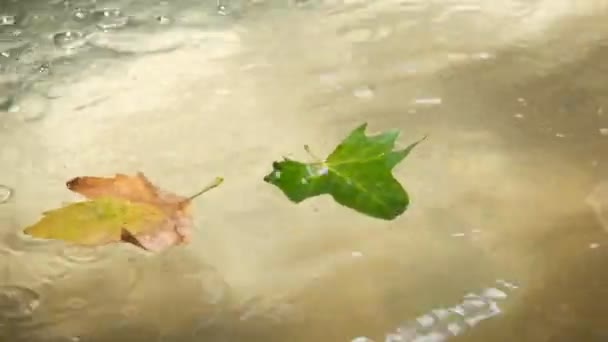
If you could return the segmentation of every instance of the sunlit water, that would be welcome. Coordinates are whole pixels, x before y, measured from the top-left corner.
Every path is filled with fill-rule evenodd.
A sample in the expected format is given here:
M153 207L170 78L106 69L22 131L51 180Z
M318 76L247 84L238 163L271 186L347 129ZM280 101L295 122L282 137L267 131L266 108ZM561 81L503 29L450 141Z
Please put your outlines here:
M387 341L608 341L608 157L608 5L607 1L524 0L300 1L12 1L0 1L0 341ZM21 236L21 228L38 220L41 212L80 198L65 188L65 181L79 175L108 175L141 171L160 186L184 195L193 193L218 174L226 183L197 201L195 242L151 256L128 245L86 249ZM402 144L430 135L394 173L413 197L410 209L392 223L367 218L320 197L293 206L277 189L261 181L274 160L286 155L306 159L302 146L308 143L317 155L329 152L350 130L365 121L372 131L400 128Z

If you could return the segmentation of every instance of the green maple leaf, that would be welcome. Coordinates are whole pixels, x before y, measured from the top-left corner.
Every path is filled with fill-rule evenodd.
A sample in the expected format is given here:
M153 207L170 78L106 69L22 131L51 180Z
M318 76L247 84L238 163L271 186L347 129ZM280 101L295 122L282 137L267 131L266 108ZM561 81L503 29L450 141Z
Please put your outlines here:
M363 124L351 132L324 161L317 161L310 163L305 163L285 158L281 161L273 163L273 171L264 177L264 181L278 187L293 202L298 203L315 196L329 194L340 204L372 217L388 220L392 220L402 214L407 208L409 204L409 196L405 190L392 174L393 168L403 160L411 151L414 147L427 137L421 139L400 150L393 150L397 138L400 133L396 130L390 130L374 136L365 136L365 130L368 124Z

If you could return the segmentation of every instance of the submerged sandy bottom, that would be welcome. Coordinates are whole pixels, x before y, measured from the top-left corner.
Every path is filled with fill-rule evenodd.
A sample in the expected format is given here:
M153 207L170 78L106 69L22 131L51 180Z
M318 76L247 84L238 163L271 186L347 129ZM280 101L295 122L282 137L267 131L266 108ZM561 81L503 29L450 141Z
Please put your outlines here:
M254 19L226 33L196 34L198 44L173 51L90 67L86 73L55 88L60 97L50 102L47 114L39 120L23 122L15 113L2 114L0 181L14 189L14 196L0 208L3 221L0 284L34 289L41 297L31 320L2 322L8 337L31 341L80 337L87 341L126 341L163 336L173 341L348 341L363 335L381 342L386 334L433 309L459 304L468 292L480 292L502 279L519 287L499 304L506 316L478 325L460 338L467 341L536 341L547 336L602 337L604 309L597 299L608 280L599 273L606 269L608 156L607 139L599 130L608 124L602 110L607 102L592 70L606 51L575 56L572 49L541 46L511 56L498 50L476 50L494 56L488 61L473 59L471 63L444 61L445 51L428 51L418 61L429 68L411 73L391 44L358 45L338 34L321 34L322 29L302 28L312 14L298 14L265 26ZM37 219L40 212L79 198L65 189L64 181L79 175L108 175L141 171L161 187L189 195L217 175L225 177L225 183L195 204L197 230L194 243L152 257L125 245L91 251L31 240L14 234ZM274 161L284 155L306 159L302 146L307 143L320 155L327 153L347 132L365 120L373 132L398 127L404 145L426 134L430 135L395 172L413 198L411 208L400 218L389 223L363 217L322 197L295 206L262 180ZM549 63L548 53L564 52L565 65L555 62L539 76L524 57L538 58L538 64ZM406 31L398 31L387 40L403 38ZM564 44L576 41L565 36Z

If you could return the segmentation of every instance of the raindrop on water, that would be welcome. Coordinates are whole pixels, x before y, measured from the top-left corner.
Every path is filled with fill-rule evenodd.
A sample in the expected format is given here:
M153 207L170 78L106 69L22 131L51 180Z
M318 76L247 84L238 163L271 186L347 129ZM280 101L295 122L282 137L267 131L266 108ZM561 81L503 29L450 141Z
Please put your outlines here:
M0 15L0 26L6 26L13 25L16 23L15 16L11 15Z
M160 15L156 17L157 22L164 25L165 24L169 24L171 21L169 17L162 15Z
M43 63L38 67L38 71L39 73L48 74L50 71L50 65L47 63Z
M226 0L218 0L217 3L217 13L224 16L229 15L229 7Z
M93 12L93 17L98 21L96 26L102 30L108 30L117 29L125 26L128 22L128 17L123 14L120 9L104 9Z
M7 186L3 185L0 185L0 204L6 203L11 198L13 193L12 189Z
M83 21L88 17L89 13L86 9L78 8L74 10L73 15L73 16L76 21Z
M34 291L25 287L15 286L0 286L0 319L16 319L28 317L36 310L40 303L40 296Z
M55 45L60 48L67 49L72 49L77 48L82 46L87 42L84 38L84 34L78 31L65 31L57 33L53 36L53 41Z

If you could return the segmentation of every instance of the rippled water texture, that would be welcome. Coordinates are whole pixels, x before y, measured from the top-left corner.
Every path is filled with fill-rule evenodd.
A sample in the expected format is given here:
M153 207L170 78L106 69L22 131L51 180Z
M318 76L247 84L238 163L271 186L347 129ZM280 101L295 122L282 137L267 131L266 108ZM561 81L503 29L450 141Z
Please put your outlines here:
M608 173L608 0L430 0L380 1L336 0L176 1L0 0L0 340L13 342L138 341L420 341L607 341L608 305ZM140 170L161 187L183 194L191 194L218 175L227 181L195 203L196 234L193 243L151 256L127 244L89 249L27 238L19 232L38 219L42 212L80 198L65 188L65 181L77 176L136 172ZM285 155L306 159L302 146L308 143L318 155L328 152L346 133L365 120L373 132L396 127L404 144L429 136L394 173L412 195L412 205L402 217L389 223L367 218L339 206L327 198L316 198L295 206L262 180L274 161Z

